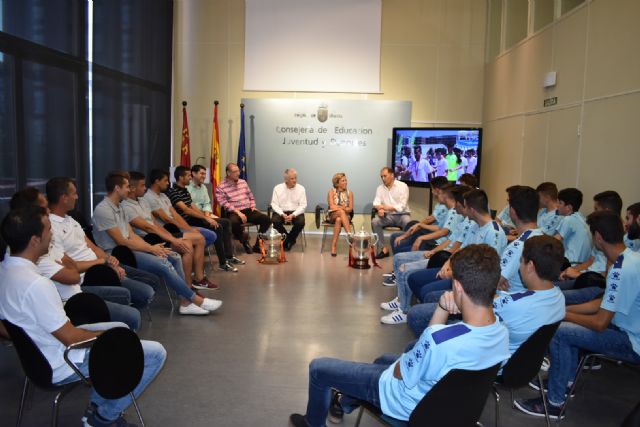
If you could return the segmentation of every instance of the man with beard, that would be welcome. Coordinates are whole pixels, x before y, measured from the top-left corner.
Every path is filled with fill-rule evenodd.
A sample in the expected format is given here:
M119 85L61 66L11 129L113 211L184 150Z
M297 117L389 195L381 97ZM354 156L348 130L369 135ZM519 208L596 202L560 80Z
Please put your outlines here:
M630 249L636 252L640 251L640 202L630 205L627 209L624 226L625 226L624 244Z

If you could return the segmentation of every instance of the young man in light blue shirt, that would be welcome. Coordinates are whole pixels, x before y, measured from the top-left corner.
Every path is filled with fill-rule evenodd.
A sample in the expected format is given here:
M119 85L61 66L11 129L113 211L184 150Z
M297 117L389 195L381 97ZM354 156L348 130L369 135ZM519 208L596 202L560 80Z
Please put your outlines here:
M549 349L551 365L549 370L547 399L549 415L553 419L558 419L565 400L566 389L574 380L578 365L581 351L600 353L635 364L640 363L640 288L637 281L640 276L640 255L625 247L623 240L624 230L619 215L609 211L593 212L587 219L595 246L602 251L613 265L607 275L605 293L603 297L583 304L568 306L565 319L552 339ZM541 398L526 400L519 400L515 402L516 407L526 413L542 417L546 416Z
M508 358L508 331L496 318L492 309L492 303L500 273L498 256L495 250L486 245L471 245L453 255L451 260L454 282L452 291L444 294L430 324L412 349L398 357L387 355L380 358L373 364L353 362L327 358L315 359L310 364L308 405L305 415L295 414L290 415L290 423L296 427L323 427L330 411L332 422L340 422L343 412L350 412L355 408L355 400L365 400L381 408L383 413L397 419L407 420L418 403L440 379L453 369L482 370L503 362ZM453 325L446 325L449 315L462 313L463 322ZM332 398L332 389L339 390Z
M581 191L575 188L568 188L561 190L558 194L558 213L563 216L563 220L559 225L554 236L562 242L565 248L565 256L570 264L579 264L585 262L590 258L592 249L591 239L589 231L583 216L578 212L582 204L583 195Z
M551 182L542 182L536 189L539 199L540 210L538 212L537 223L544 233L550 236L554 236L558 227L561 222L563 217L557 212L558 204L558 190L556 184Z
M494 313L498 316L509 331L509 350L512 355L536 330L545 325L561 321L565 315L565 304L564 297L560 289L553 285L553 281L558 275L564 261L564 249L561 243L550 236L543 235L533 237L525 241L519 269L527 288L524 292L511 293L500 291L496 294L493 304ZM408 316L408 325L418 337L426 327L433 313L437 307L436 303L418 304L410 309Z

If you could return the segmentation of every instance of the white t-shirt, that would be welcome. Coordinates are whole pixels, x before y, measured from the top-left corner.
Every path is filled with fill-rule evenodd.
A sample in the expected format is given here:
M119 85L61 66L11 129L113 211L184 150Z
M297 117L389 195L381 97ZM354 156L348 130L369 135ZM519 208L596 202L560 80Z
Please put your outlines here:
M80 284L83 280L84 272L81 276L80 282L72 285L63 284L53 280L52 277L64 267L59 263L64 255L64 251L57 245L51 245L49 249L48 253L39 258L37 262L37 269L39 274L50 280L55 286L62 302L65 302L74 295L81 292Z
M429 181L429 177L432 171L431 166L425 158L421 158L419 161L415 162L412 168L412 176L414 181L427 182Z
M280 183L274 187L272 195L271 206L274 212L281 216L286 211L292 211L294 216L298 216L304 214L307 205L306 192L304 187L297 183L293 188L289 188L285 183Z
M9 256L0 265L0 317L7 320L24 329L48 361L53 371L52 382L56 383L61 381L73 374L72 369L65 363L63 356L65 349L65 345L51 334L64 326L68 320L63 308L62 303L53 283L38 273L35 265L27 259ZM74 363L81 363L85 356L86 349L80 349L69 352L70 360Z

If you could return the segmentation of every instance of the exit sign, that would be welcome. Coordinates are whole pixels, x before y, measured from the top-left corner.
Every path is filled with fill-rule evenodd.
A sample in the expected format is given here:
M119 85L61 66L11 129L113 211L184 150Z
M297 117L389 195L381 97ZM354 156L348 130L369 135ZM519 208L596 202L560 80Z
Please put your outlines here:
M551 97L553 98L548 98L544 100L544 107L548 107L553 106L557 104L557 97Z

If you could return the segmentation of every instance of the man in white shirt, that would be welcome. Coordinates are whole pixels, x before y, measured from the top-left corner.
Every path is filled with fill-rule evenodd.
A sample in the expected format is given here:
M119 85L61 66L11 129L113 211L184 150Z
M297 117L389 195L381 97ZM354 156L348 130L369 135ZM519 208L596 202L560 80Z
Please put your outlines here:
M48 279L38 274L35 262L48 252L52 234L50 221L44 209L37 207L11 211L2 222L2 235L11 249L11 256L7 257L0 266L0 318L5 319L22 328L29 336L47 360L52 370L52 384L63 384L79 378L64 360L63 355L67 346L96 337L104 330L123 325L118 323L106 323L74 327L66 316L59 296L53 283ZM129 395L118 399L105 399L92 390L90 399L94 410L85 412L87 419L83 421L85 426L99 426L128 425L121 414L132 402ZM157 375L166 360L166 351L160 343L149 341L141 341L144 354L144 369L141 381L133 392L137 398ZM69 358L83 374L89 375L89 349L77 349L69 352Z
M422 149L420 145L416 145L414 148L415 163L413 164L411 169L412 173L412 177L414 181L425 182L429 182L433 169L427 160L427 159L422 156Z
M301 185L297 183L297 171L292 168L284 170L284 183L279 184L274 187L272 196L271 205L273 212L271 220L275 229L287 236L284 242L284 247L285 251L289 251L294 245L299 234L305 228L305 219L304 215L307 204L305 188ZM284 227L284 224L292 224L292 228L288 233Z
M376 257L381 258L389 256L389 252L385 244L383 228L390 226L396 226L404 229L407 224L411 221L410 212L408 205L409 193L409 189L406 184L396 179L391 168L387 167L383 167L380 172L380 176L384 184L377 187L373 205L376 213L372 221L372 229L378 236L378 246L380 250Z

